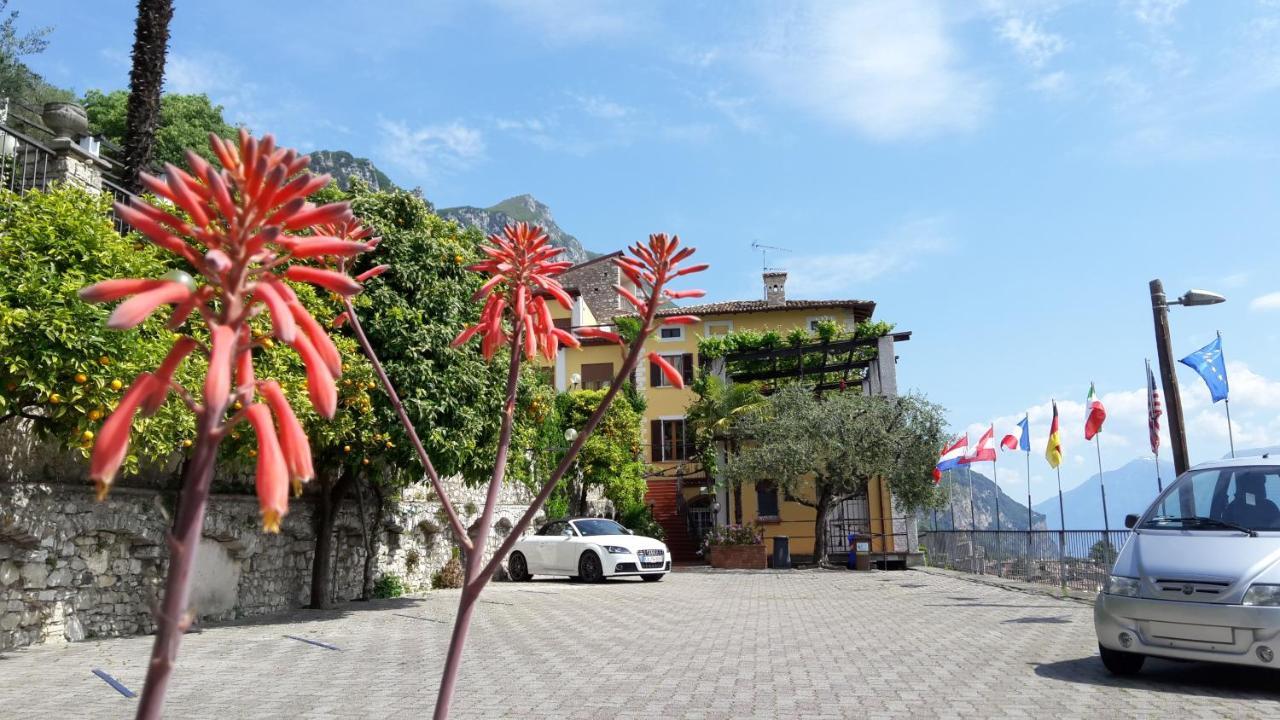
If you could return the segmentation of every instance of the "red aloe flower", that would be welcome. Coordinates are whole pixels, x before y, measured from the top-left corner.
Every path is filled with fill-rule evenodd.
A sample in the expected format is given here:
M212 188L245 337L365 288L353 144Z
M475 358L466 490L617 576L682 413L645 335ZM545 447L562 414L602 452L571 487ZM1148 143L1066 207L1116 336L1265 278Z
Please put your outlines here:
M80 291L87 302L121 301L108 318L107 326L121 330L138 326L166 304L175 306L166 325L181 334L158 371L141 375L99 432L89 471L101 494L109 488L127 454L132 419L138 410L154 413L173 389L196 416L197 436L177 514L163 604L157 611L157 637L139 712L140 718L158 717L165 685L181 636L181 623L195 549L199 541L217 447L233 426L247 417L258 437L257 486L266 531L278 531L287 509L289 481L304 482L313 475L307 438L278 386L256 383L249 319L265 309L271 318L273 335L296 349L307 366L309 397L321 416L332 417L336 409L335 379L341 372L341 357L324 329L301 304L285 280L307 282L348 297L362 290L359 283L340 270L351 257L374 248L378 241L354 219L347 204L311 205L306 198L329 183L329 177L307 174L308 158L276 145L272 137L254 138L242 130L237 141L210 136L216 165L188 152L188 170L166 165L163 178L142 174L141 184L171 205L163 207L135 199L132 206L116 204L117 214L155 244L179 256L199 277L108 280ZM207 355L208 367L201 392L193 394L173 380L177 366L196 348ZM193 319L206 325L209 341L203 345L182 329ZM269 404L253 403L255 391L262 390ZM243 412L228 412L235 400L249 407ZM280 424L282 438L272 423L273 415Z
M568 310L572 302L556 277L573 264L552 260L564 250L550 245L547 234L538 226L520 223L506 226L502 235L494 234L488 238L492 245L480 247L490 258L467 268L473 271L487 274L491 277L472 298L476 300L486 299L479 322L463 330L452 343L456 348L478 334L482 337L482 353L488 359L515 334L520 334L523 354L531 360L539 353L550 360L555 357L561 344L576 347L580 344L573 335L554 326L544 295L549 295ZM510 310L510 335L506 323L505 310Z

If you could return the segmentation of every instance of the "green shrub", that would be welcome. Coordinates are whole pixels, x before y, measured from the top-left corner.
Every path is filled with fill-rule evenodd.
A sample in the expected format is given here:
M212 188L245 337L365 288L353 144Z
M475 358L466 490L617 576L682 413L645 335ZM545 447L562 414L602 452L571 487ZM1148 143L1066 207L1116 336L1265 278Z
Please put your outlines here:
M463 586L464 576L457 549L455 547L453 557L438 571L432 575L431 588L436 589L458 589Z
M394 573L386 573L379 577L374 586L373 591L374 598L385 599L400 597L404 594L404 585L400 576Z

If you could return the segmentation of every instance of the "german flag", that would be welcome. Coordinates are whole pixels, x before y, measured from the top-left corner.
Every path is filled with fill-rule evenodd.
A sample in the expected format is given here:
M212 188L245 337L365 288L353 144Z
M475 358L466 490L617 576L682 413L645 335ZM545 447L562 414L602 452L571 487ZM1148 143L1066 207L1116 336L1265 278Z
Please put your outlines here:
M1049 436L1045 454L1046 459L1052 468L1058 468L1062 460L1062 448L1059 430L1059 423L1058 410L1056 405L1056 401L1053 401L1053 413Z

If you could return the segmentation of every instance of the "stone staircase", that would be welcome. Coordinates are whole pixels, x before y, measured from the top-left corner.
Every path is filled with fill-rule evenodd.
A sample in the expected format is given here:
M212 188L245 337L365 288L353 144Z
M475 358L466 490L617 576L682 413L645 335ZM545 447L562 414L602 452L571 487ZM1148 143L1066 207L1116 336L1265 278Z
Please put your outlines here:
M702 562L702 558L697 555L698 549L688 531L686 519L678 513L676 481L668 479L649 479L644 502L652 505L655 519L663 528L666 534L666 542L676 563L691 563Z

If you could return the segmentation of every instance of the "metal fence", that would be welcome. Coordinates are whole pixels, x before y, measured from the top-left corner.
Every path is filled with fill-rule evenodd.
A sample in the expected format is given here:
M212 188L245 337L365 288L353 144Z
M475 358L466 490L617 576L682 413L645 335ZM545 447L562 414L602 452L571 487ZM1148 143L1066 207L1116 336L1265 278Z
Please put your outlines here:
M855 517L829 518L826 522L826 534L825 547L827 559L842 563L850 550L850 535L869 543L871 565L885 569L906 567L906 557L918 551L911 546L910 526L917 521L914 516L897 516L886 518Z
M1130 534L1129 530L1007 531L981 530L921 530L921 543L929 566L982 574L1089 592L1101 589L1118 552Z
M31 136L0 124L0 187L19 193L34 189L44 189L47 183L56 158L55 152Z

